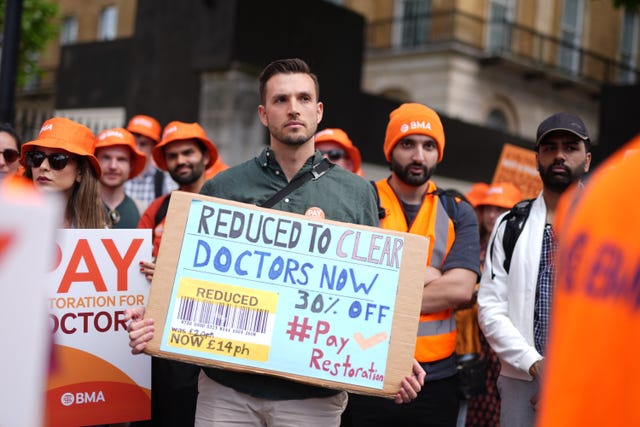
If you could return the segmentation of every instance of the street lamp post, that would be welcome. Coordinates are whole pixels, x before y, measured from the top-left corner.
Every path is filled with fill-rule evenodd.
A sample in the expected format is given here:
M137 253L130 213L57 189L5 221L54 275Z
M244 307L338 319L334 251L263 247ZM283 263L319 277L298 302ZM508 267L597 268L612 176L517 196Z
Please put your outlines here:
M15 117L15 107L14 102L18 60L22 9L23 9L22 0L7 0L5 6L3 40L0 67L0 122L7 122L13 124Z

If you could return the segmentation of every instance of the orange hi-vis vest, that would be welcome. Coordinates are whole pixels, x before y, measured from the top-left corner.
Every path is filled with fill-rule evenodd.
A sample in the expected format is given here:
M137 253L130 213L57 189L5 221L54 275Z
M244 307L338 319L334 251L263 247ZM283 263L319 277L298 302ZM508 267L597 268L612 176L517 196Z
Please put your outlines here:
M438 196L435 192L437 188L433 182L429 181L427 191L419 211L410 228L408 227L401 203L385 178L384 179L376 182L381 204L385 211L386 215L381 221L382 228L426 236L429 240L429 247L427 265L440 269L453 244L455 237L454 226ZM416 343L415 358L420 362L430 362L440 360L450 356L455 351L456 335L456 323L453 309L448 309L434 313L421 313Z

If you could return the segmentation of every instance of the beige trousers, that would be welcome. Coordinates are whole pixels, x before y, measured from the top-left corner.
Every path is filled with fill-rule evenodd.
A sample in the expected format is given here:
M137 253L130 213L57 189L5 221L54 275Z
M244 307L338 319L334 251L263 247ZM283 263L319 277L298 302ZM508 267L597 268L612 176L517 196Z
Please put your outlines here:
M196 413L195 427L257 426L264 427L270 426L285 427L324 427L339 426L341 415L346 406L348 398L344 391L330 397L295 400L270 400L253 397L222 385L214 381L201 370L199 378L199 392ZM256 380L259 381L260 376L256 375Z

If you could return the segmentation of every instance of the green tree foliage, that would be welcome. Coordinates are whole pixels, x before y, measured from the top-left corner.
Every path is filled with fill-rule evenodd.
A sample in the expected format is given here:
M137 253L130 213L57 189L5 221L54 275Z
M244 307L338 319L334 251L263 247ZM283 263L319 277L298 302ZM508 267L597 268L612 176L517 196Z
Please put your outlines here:
M59 9L57 4L46 0L23 0L18 66L18 71L16 79L18 87L23 87L25 83L36 76L40 75L41 71L38 65L38 61L39 55L50 41L56 37L59 31L59 27L56 18L58 17ZM4 29L4 19L6 0L0 0L0 28ZM3 44L1 39L2 35L0 32L0 46Z

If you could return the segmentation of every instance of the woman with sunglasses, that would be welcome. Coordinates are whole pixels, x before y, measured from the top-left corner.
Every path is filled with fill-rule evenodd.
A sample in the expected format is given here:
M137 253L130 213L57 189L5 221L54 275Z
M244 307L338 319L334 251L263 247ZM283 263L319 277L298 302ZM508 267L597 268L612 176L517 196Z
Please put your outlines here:
M106 217L101 199L98 180L101 174L101 169L98 161L93 154L95 142L95 137L89 128L66 118L53 118L45 121L36 140L25 143L21 149L20 163L26 168L25 176L31 179L38 190L61 193L66 200L66 204L63 228L104 228L106 224Z
M6 177L17 173L20 165L18 161L21 141L18 135L10 124L6 123L0 125L0 182Z

